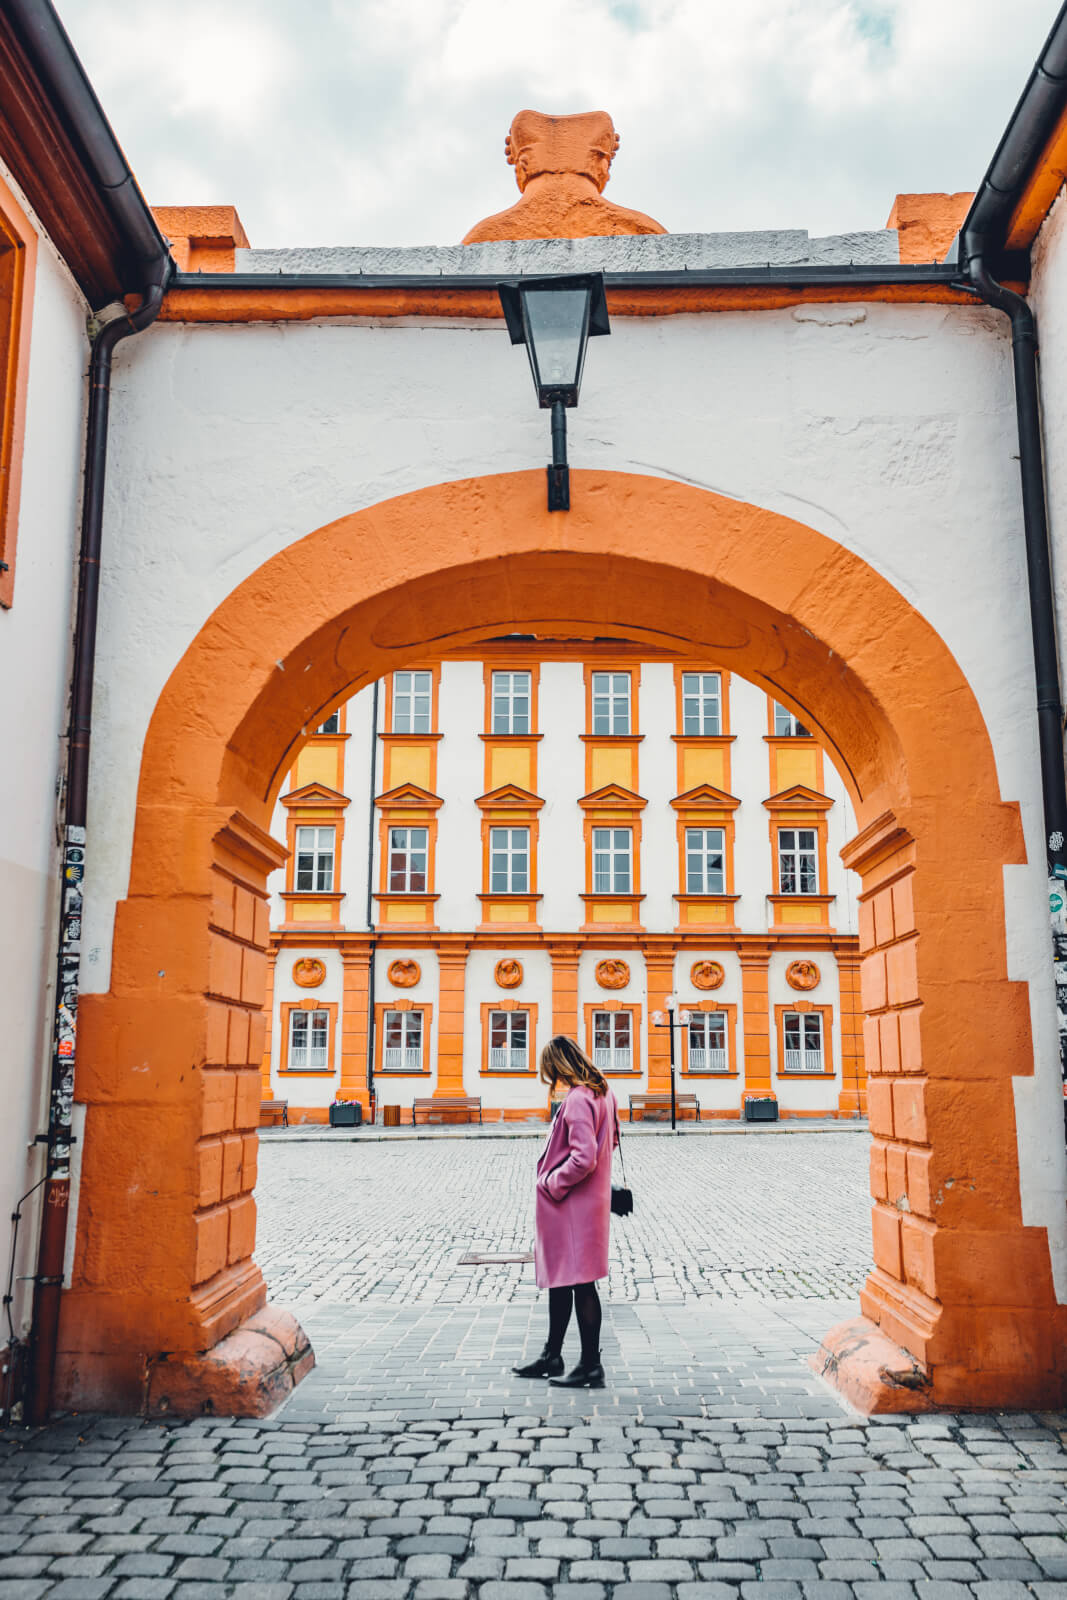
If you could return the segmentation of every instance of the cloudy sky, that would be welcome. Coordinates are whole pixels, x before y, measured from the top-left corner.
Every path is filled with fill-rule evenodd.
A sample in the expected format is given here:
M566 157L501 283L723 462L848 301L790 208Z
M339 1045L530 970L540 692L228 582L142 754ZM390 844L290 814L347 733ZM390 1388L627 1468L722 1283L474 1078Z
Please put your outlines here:
M653 215L673 232L802 227L814 234L883 226L896 191L970 190L980 178L1056 13L1050 0L740 0L547 0L521 6L496 0L140 0L57 0L58 8L150 203L232 203L255 246L455 243L475 221L518 197L502 146L512 115L523 106L556 113L606 109L622 138L607 196Z

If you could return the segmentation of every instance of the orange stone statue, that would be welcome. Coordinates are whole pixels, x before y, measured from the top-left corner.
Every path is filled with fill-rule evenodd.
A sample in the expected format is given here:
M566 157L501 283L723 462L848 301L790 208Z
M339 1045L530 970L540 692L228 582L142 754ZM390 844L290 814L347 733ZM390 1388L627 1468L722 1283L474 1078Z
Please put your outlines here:
M597 111L565 116L552 116L525 109L515 116L504 145L508 162L514 166L521 199L509 209L486 218L471 229L462 241L466 245L488 241L656 234L668 231L659 223L642 213L618 206L601 198L620 142L609 114Z

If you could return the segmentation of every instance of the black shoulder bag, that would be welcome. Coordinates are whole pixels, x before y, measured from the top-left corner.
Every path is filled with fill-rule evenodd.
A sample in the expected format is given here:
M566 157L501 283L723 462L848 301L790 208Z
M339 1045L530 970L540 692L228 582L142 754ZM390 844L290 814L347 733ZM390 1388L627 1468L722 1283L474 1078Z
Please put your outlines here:
M628 1216L633 1212L634 1204L632 1192L629 1187L613 1184L611 1190L610 1209L613 1214L619 1216ZM622 1153L621 1135L616 1110L615 1117L615 1124L622 1175L625 1183L626 1176L624 1159Z

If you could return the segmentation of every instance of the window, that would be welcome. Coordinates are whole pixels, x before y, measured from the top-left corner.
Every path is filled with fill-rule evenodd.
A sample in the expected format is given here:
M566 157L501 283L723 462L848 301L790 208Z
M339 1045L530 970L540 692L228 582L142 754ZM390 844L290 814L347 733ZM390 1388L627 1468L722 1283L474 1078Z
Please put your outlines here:
M290 1024L288 1066L289 1070L327 1070L329 1066L328 1055L329 1013L324 1009L309 1011L293 1009L290 1013Z
M593 852L593 892L599 894L627 894L632 892L632 828L594 828L592 832Z
M815 829L778 829L779 880L779 893L783 895L813 895L818 893L818 880Z
M335 829L331 827L298 826L295 831L296 856L295 889L297 893L329 893L333 891L335 839Z
M492 676L492 706L491 729L494 734L529 734L531 730L531 674L526 671L493 671Z
M783 1019L784 1053L783 1072L823 1072L823 1044L822 1015L817 1012L804 1013L786 1012Z
M719 673L683 673L682 680L683 733L687 735L719 735L721 731L721 678Z
M595 1066L603 1072L628 1072L632 1070L632 1017L629 1011L606 1012L597 1010L593 1015L593 1058Z
M602 735L628 735L631 731L631 674L627 672L593 672L592 677L592 733Z
M491 1011L489 1015L489 1070L494 1072L503 1071L527 1071L529 1059L529 1014L525 1011Z
M687 828L685 832L686 858L686 892L690 894L725 894L725 881L724 830L720 828Z
M490 828L490 893L497 894L527 893L529 889L530 830L526 828L495 828Z
M690 1072L729 1072L726 1014L722 1012L696 1012L691 1014L688 1030L688 1066Z
M396 672L393 677L392 733L429 733L431 729L431 701L432 675L430 671Z
M381 1070L388 1072L421 1072L423 1065L423 1012L419 1010L403 1011L387 1010L384 1015L384 1044Z
M427 891L428 832L426 828L401 828L389 828L389 871L388 876L390 893L423 893Z
M809 730L796 719L795 715L775 701L774 706L774 734L778 737L811 737Z
M340 710L335 710L319 727L316 731L320 735L337 734L340 730Z

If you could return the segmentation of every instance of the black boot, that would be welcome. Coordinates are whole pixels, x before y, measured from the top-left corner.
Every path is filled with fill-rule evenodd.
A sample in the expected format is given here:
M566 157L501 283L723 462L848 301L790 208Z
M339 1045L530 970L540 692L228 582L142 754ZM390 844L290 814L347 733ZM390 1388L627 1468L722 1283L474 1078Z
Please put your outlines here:
M513 1372L520 1377L534 1379L553 1378L563 1373L564 1365L561 1355L552 1352L547 1343L538 1358L526 1365L514 1367Z
M605 1373L597 1352L595 1359L588 1360L583 1356L577 1365L564 1377L552 1377L550 1381L552 1386L570 1388L603 1388L605 1384Z

